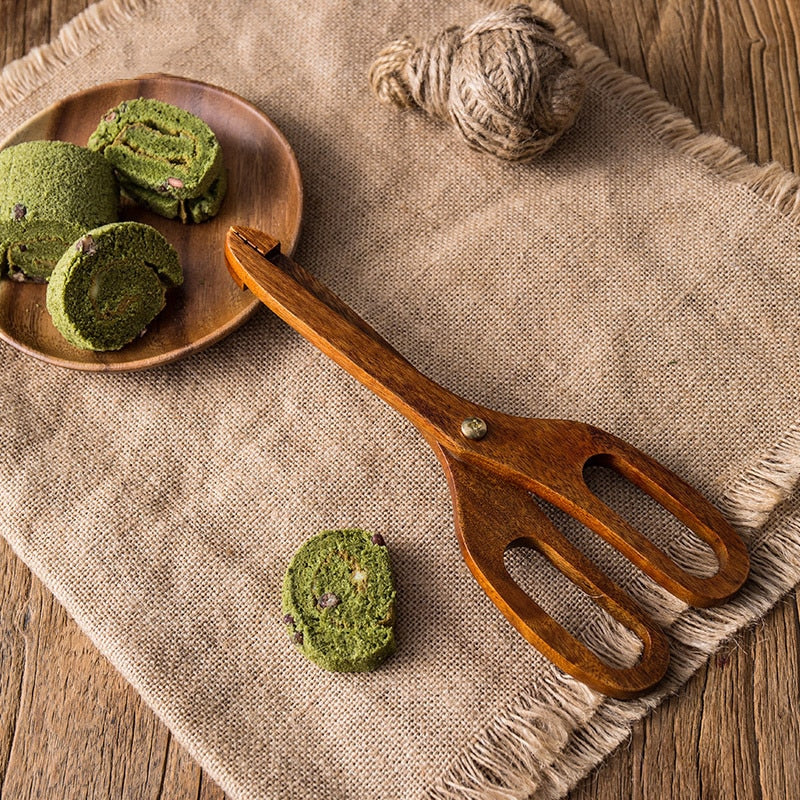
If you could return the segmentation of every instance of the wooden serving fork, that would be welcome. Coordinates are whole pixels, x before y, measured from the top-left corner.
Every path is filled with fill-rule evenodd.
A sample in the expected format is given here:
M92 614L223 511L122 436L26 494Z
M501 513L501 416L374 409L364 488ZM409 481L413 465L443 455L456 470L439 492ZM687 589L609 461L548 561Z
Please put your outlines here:
M705 607L725 602L742 584L748 575L749 559L743 542L714 506L667 469L623 441L599 429L579 422L513 417L465 401L424 376L338 298L298 264L281 252L279 242L259 230L235 226L226 233L225 252L229 269L238 286L248 288L276 314L415 425L435 451L445 471L453 501L456 531L465 561L484 590L520 633L560 668L599 691L618 698L632 698L652 688L664 675L670 658L666 636L633 600L605 575L554 526L531 494L556 506L598 534L664 588L691 605ZM543 610L512 579L504 564L504 553L511 545L534 547L609 614L635 633L644 644L640 659L632 667L618 668L606 663ZM697 577L684 570L590 491L583 476L588 463L611 467L659 503L711 547L720 567L713 577Z

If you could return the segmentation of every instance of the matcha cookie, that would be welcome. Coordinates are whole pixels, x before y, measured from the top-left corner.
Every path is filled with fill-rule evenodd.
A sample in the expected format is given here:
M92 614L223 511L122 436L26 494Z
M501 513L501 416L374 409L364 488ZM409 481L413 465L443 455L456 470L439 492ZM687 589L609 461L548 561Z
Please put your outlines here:
M220 179L224 172L221 149L215 135L205 122L189 112L170 104L152 99L140 98L124 101L107 112L88 141L88 147L103 154L115 170L123 191L135 201L168 218L178 217L183 221L201 221L216 213L224 195L225 181Z
M61 252L83 232L118 219L119 188L110 166L102 157L86 148L59 141L32 141L18 144L0 151L0 270L8 269L11 277L18 279L46 280L60 254L57 249L62 242Z
M158 231L147 225L136 222L120 222L99 227L88 232L70 246L56 264L47 287L46 304L55 326L70 343L83 349L100 350L116 350L136 338L164 307L166 289L181 285L183 278L177 253Z
M381 537L359 529L326 530L306 542L297 552L288 568L283 582L282 603L284 621L293 640L306 657L324 669L343 672L362 672L374 669L395 650L393 627L395 596L388 553Z

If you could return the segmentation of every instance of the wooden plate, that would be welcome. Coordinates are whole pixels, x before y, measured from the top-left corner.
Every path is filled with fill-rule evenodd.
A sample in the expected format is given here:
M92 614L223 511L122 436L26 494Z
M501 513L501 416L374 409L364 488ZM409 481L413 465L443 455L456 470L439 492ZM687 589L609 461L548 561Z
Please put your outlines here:
M265 230L280 240L286 252L292 252L299 235L302 211L302 188L299 168L291 147L271 119L241 97L221 88L169 75L151 75L97 86L65 98L33 117L3 142L0 148L28 140L57 139L84 145L103 114L124 99L140 97L155 98L181 107L204 119L220 140L230 183L219 215L201 224L183 224L137 208L123 208L120 218L140 220L157 228L178 251L184 271L184 286L167 294L167 306L148 328L146 334L118 351L99 353L78 349L66 342L54 327L45 306L46 286L0 279L0 338L22 351L47 362L81 370L100 371L139 370L172 361L211 345L240 326L259 307L259 301L248 291L239 290L227 271L223 249L225 233L231 224L240 224Z

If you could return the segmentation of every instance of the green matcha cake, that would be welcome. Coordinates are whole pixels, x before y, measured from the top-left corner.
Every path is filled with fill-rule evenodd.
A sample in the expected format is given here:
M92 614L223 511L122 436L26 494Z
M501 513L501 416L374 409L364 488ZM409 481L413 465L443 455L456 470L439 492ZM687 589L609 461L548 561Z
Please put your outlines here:
M96 228L83 235L66 250L54 268L47 288L46 303L54 324L68 342L80 348L95 350L116 350L136 338L165 306L166 289L181 285L183 278L177 252L157 230L145 224L136 222L118 222Z
M167 194L150 189L127 184L123 190L124 194L138 204L146 207L162 216L171 219L179 216L183 222L190 221L200 223L216 215L219 210L227 188L227 177L224 169L204 194L196 198L180 200Z
M88 147L103 154L115 170L123 190L133 200L168 218L178 217L183 221L202 221L218 211L225 189L225 181L220 179L224 172L221 149L214 133L204 121L189 112L168 103L148 98L126 100L107 112L88 141Z
M10 279L20 281L47 282L56 264L68 246L79 238L85 230L83 226L65 222L39 220L28 223L22 222L0 222L0 262L8 272Z
M285 575L282 594L283 619L294 642L306 657L324 669L342 672L362 672L374 669L395 650L393 626L395 595L388 552L381 536L358 529L325 530L303 544L294 557Z
M7 269L11 277L17 279L47 280L62 251L84 231L118 220L119 188L110 165L96 153L68 142L56 141L32 141L18 144L0 151L0 271Z

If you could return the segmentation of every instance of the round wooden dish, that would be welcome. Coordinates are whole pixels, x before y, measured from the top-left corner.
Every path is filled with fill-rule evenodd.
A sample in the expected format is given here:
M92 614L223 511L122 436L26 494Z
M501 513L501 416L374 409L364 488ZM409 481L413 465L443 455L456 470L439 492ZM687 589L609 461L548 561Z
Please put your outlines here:
M58 139L84 146L104 112L126 98L149 97L172 103L199 116L213 129L221 144L230 183L220 213L206 223L185 225L136 207L123 207L120 218L145 222L157 228L178 251L185 275L184 286L167 294L167 306L149 326L145 334L118 351L100 352L80 350L66 342L53 325L45 305L46 286L0 279L0 337L23 352L53 364L81 370L100 371L139 370L172 361L211 345L240 326L261 304L249 291L239 290L226 269L223 247L228 226L237 223L269 232L291 253L299 236L302 211L302 188L299 168L290 145L269 118L241 97L218 87L169 75L149 75L97 86L65 98L30 119L2 143L2 147L29 140Z

